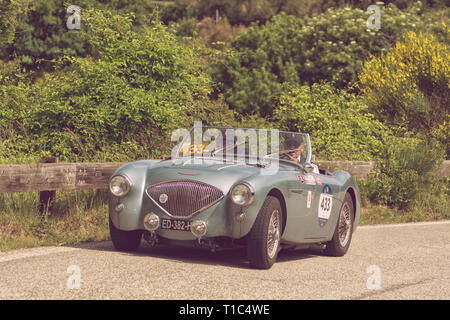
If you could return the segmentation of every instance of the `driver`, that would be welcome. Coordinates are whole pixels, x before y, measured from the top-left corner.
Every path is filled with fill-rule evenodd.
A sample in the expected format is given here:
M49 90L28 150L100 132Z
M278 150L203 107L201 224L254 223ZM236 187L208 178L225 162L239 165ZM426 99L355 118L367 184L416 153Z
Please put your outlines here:
M303 153L305 146L303 140L299 140L292 138L290 138L285 140L284 145L286 151L291 151L289 152L288 152L283 155L284 159L290 160L301 164L304 165L306 161L306 159ZM310 163L310 165L313 169L313 173L319 174L320 172L317 165Z
M293 138L289 138L285 140L284 145L284 150L288 150L286 151L292 150L289 152L284 154L284 158L295 162L303 164L306 160L303 154L303 153L305 146L303 140L298 140Z

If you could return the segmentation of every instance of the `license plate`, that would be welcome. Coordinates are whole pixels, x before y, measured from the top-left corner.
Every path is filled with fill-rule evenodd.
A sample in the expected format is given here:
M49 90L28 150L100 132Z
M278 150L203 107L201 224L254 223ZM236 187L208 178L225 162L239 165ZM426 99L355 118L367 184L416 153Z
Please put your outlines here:
M161 219L161 229L169 230L186 231L190 231L191 221L182 220L166 219Z

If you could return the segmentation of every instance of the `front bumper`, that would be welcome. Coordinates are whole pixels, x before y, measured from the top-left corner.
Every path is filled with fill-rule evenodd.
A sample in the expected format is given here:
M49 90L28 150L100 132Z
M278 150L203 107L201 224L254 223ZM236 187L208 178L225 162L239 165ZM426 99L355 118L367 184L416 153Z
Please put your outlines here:
M242 208L232 203L227 196L211 206L189 218L172 217L156 204L144 193L141 198L138 205L136 205L136 199L130 198L119 199L110 195L109 212L112 221L116 228L127 231L136 230L146 230L144 223L144 219L147 214L155 214L161 219L180 220L192 222L196 220L200 220L205 222L207 226L207 233L201 238L228 237L237 239L243 236L242 231L246 228L242 228L242 223L246 223L241 218ZM159 228L154 231L159 237L175 240L196 240L197 238L189 231L185 231L162 229L160 224ZM122 209L121 211L114 210L119 204Z

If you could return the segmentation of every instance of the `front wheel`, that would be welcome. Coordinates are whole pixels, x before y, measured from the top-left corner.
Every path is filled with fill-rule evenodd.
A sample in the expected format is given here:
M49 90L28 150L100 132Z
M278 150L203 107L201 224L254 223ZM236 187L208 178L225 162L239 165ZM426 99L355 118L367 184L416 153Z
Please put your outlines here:
M332 240L326 243L325 254L332 256L341 256L345 255L349 248L352 237L354 214L354 208L353 203L351 197L349 193L347 193L342 204L337 223Z
M109 226L111 239L115 248L120 251L136 251L140 244L142 236L142 232L138 230L132 231L124 231L116 228L113 224L110 217L109 220Z
M248 258L252 266L259 269L269 269L276 261L280 246L282 227L282 211L280 203L276 197L268 196L262 206L251 230L248 236L247 247Z

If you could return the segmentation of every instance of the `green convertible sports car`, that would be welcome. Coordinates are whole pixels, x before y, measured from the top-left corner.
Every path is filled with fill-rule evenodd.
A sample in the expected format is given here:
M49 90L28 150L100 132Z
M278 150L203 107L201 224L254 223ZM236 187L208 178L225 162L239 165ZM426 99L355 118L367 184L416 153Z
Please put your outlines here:
M278 252L284 248L306 247L318 243L327 255L340 256L346 254L360 217L360 193L354 178L346 171L326 172L313 164L309 134L271 130L204 127L199 123L190 130L178 130L171 135L176 144L171 156L163 160L145 160L124 164L110 178L109 222L112 242L117 250L126 251L138 250L142 237L152 246L160 244L197 246L213 249L246 246L250 264L256 268L270 268L276 260Z

